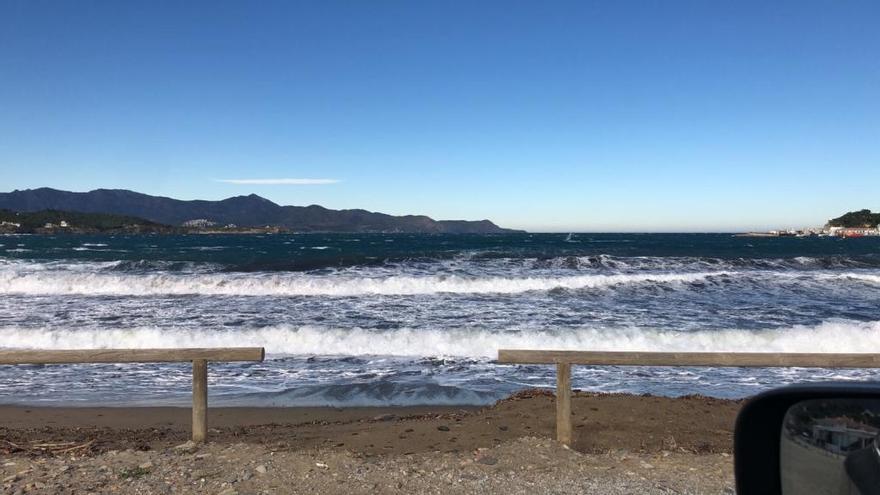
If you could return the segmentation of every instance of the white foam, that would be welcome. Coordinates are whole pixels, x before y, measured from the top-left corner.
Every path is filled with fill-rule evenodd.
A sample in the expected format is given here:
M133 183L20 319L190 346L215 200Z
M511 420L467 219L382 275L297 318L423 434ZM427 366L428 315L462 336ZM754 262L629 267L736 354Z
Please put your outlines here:
M515 277L413 276L362 277L346 276L319 276L296 273L237 274L233 273L205 274L116 274L61 270L22 271L11 269L0 271L0 294L62 295L67 294L102 295L178 295L187 294L255 296L309 296L410 295L444 293L496 293L507 294L558 289L598 288L624 284L649 283L688 283L736 273L726 272L674 273L558 276L554 277Z
M855 272L851 273L843 273L835 275L830 275L826 278L840 280L856 280L865 282L869 282L875 284L880 284L880 275L871 273L862 273Z
M127 329L0 328L3 346L11 348L61 349L68 348L139 348L261 346L271 355L418 356L446 356L494 359L501 348L520 349L697 352L849 352L880 353L880 321L862 322L841 320L824 322L815 326L800 326L756 331L742 330L710 330L687 332L657 329L623 328L570 328L553 331L521 329L504 331L490 331L479 329L416 329L372 330L356 328L338 329L309 326L295 327L282 325L256 329L216 330L148 327Z
M218 251L230 248L228 246L197 246L193 247L185 247L181 249L187 250L204 251Z

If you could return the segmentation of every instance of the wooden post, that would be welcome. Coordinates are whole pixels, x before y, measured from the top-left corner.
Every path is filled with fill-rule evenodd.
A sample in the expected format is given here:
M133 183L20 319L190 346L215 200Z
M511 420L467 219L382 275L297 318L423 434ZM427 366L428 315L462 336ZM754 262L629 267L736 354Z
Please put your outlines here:
M567 446L571 446L572 440L571 399L571 364L566 362L558 362L557 367L556 421L557 441Z
M192 438L196 443L205 441L207 434L207 361L263 361L265 354L264 348L238 348L166 348L144 349L80 349L58 350L0 350L0 365L94 363L139 363L162 362L192 362L193 370Z
M195 442L204 442L207 434L207 360L203 359L196 359L192 361L193 369L192 424L192 440Z

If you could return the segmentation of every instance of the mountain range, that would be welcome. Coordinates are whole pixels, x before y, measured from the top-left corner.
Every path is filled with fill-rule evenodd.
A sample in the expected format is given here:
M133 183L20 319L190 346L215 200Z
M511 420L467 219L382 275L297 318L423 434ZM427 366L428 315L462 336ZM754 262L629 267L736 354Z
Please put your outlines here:
M22 212L54 210L134 216L162 224L178 226L189 220L204 219L221 225L234 224L238 226L278 226L301 232L390 232L413 233L510 233L518 231L499 227L491 221L435 220L423 215L396 216L359 209L333 210L318 205L302 206L282 206L255 194L231 197L220 201L196 200L180 200L119 189L98 189L87 192L73 192L47 188L39 188L0 193L0 208Z

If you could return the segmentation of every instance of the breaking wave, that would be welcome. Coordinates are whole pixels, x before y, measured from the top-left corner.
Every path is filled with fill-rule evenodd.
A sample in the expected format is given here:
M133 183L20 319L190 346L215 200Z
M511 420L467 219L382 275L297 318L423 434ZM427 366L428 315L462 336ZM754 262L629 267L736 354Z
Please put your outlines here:
M880 257L874 255L852 256L830 256L814 257L802 256L787 258L734 258L700 257L615 256L602 254L593 256L571 256L534 259L531 263L536 267L583 269L638 270L664 270L668 271L697 270L797 270L852 268L871 268L880 266Z
M715 278L732 276L736 273L722 271L690 273L591 274L587 275L533 277L475 277L455 275L365 277L332 277L297 274L194 274L182 275L167 273L135 275L125 274L92 273L79 271L41 271L25 272L6 270L0 272L0 294L58 295L74 294L89 295L192 295L277 296L319 296L406 295L449 293L462 293L467 294L492 293L507 294L558 289L577 289L600 288L625 284L654 283L690 283Z
M688 331L641 328L588 328L491 330L475 329L434 330L423 328L405 328L389 330L345 329L280 325L255 329L207 330L150 327L122 329L3 328L3 346L10 348L60 349L67 348L145 348L255 346L265 347L269 357L315 355L340 356L396 356L429 357L440 356L494 359L501 348L577 350L699 352L880 352L880 321L861 322L848 320L834 320L811 326L799 326L761 330L743 330L739 329Z

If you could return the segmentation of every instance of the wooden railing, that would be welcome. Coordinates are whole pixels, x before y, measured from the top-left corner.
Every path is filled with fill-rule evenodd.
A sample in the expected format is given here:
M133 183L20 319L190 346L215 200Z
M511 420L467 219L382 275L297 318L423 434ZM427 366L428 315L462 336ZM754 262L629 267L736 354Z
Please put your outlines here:
M512 350L498 350L498 362L510 364L557 364L556 421L557 440L566 445L572 444L571 398L571 365L612 366L673 366L696 367L805 367L828 368L880 368L880 354L772 353L710 353L624 352L574 351Z
M184 362L192 362L193 373L192 394L192 440L198 442L205 441L207 434L207 365L208 361L221 362L246 361L263 361L265 353L263 348L172 348L168 349L87 349L65 350L0 350L0 365L47 364L129 363Z

